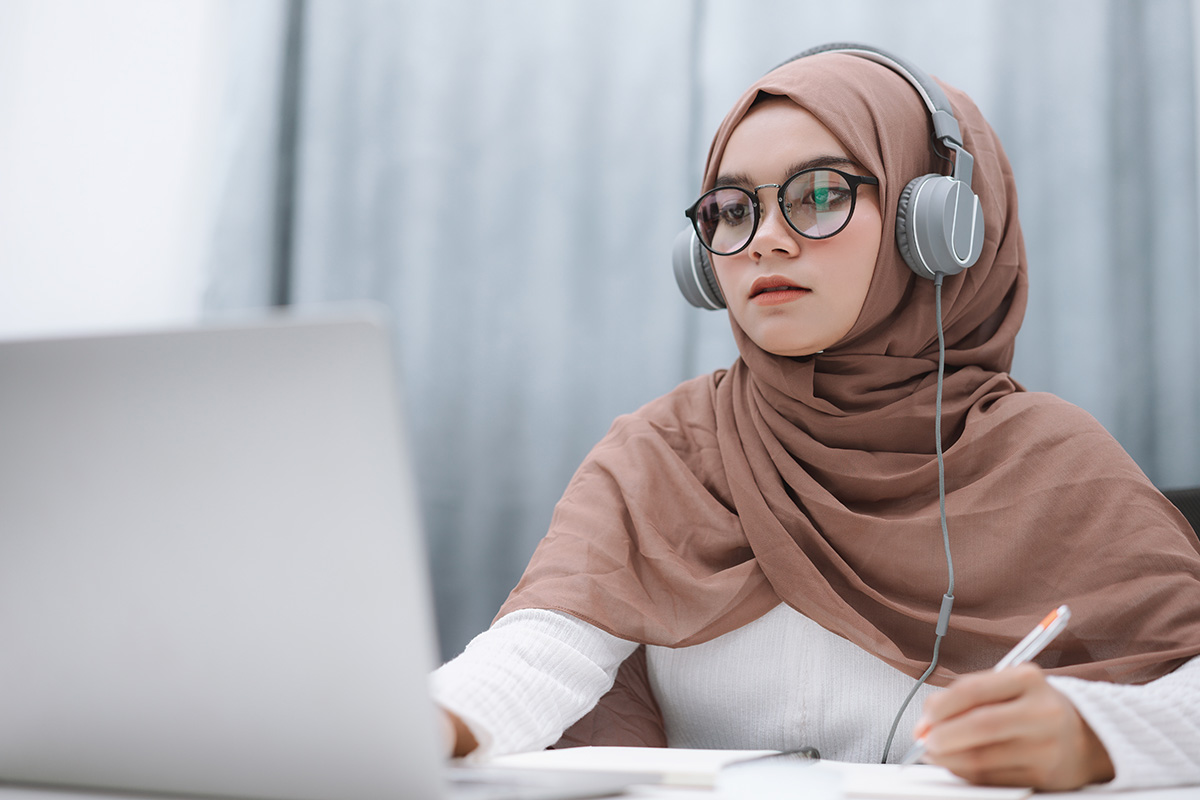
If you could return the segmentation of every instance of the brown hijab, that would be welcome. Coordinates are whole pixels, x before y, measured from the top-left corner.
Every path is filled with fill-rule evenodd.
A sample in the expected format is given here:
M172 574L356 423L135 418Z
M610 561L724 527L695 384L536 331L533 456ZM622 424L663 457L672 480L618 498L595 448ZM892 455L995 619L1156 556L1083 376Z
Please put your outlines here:
M527 607L562 610L623 638L654 645L687 646L715 638L755 619L782 602L914 678L928 665L947 574L939 517L934 432L937 342L933 284L910 271L894 246L894 212L899 194L912 177L949 170L933 149L929 117L915 90L892 70L851 54L821 54L785 64L750 87L723 121L709 152L703 187L711 187L730 134L760 94L785 96L823 121L864 169L879 179L884 240L860 317L845 339L817 356L787 359L761 350L731 321L741 356L729 370L695 379L617 422L580 467L556 509L548 532L500 614ZM1026 263L1011 168L995 134L966 94L945 86L975 164L973 186L983 205L987 237L978 263L943 284L946 363L943 415L948 524L956 576L955 604L933 684L946 685L955 675L990 667L1055 606L1070 604L1073 621L1037 661L1052 673L1129 683L1156 679L1200 651L1200 547L1180 514L1160 495L1117 443L1087 413L1050 395L1026 392L1007 374L1027 298Z

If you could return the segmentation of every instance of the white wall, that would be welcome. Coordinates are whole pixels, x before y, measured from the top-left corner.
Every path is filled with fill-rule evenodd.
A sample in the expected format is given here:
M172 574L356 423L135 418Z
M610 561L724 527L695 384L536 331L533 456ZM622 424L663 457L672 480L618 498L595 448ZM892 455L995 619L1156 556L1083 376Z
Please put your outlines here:
M200 307L203 256L211 218L209 164L216 145L219 93L225 82L222 29L225 4L200 0L103 0L4 0L0 5L0 337L141 326L194 318Z

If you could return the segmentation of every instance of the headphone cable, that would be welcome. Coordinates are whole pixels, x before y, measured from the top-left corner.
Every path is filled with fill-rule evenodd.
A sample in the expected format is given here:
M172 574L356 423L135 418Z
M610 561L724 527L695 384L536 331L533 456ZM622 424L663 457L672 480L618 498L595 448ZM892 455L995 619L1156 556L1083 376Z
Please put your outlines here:
M944 274L937 272L934 280L939 352L936 397L935 424L935 443L938 472L939 506L941 529L948 571L948 589L943 597L935 632L935 639L931 663L907 695L893 721L879 763L886 763L893 739L902 716L916 693L934 671L938 662L941 642L947 632L950 614L953 603L955 578L946 518L945 489L945 476L941 429L943 387L945 359L945 347L942 314L942 285Z

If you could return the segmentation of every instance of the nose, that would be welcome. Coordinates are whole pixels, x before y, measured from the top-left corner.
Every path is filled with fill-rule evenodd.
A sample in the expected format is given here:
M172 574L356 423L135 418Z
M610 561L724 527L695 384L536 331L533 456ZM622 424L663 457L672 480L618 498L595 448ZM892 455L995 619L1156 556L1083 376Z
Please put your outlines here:
M755 193L759 196L762 219L748 247L751 256L757 261L769 253L790 256L798 255L799 249L799 237L785 219L783 209L778 201L781 188L778 184L766 184L755 187ZM764 189L774 189L774 196L768 195L764 197L760 192Z

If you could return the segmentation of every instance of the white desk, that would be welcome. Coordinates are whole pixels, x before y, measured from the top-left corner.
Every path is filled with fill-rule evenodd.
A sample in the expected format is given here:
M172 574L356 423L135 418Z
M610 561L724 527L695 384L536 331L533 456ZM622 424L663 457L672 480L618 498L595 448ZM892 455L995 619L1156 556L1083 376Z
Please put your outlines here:
M1030 796L1032 800L1057 800L1091 798L1095 800L1106 798L1113 800L1200 800L1200 786L1160 788L1115 792L1095 789L1061 793L1036 793ZM639 800L715 800L720 796L712 790L688 789L669 787L635 787L622 796ZM871 795L857 795L851 800L871 800ZM893 800L883 795L877 795L878 800ZM27 798L14 798L11 800L27 800ZM0 800L10 799L0 796Z
M635 747L577 747L566 750L521 753L496 759L484 766L565 770L602 770L661 775L665 783L631 787L621 796L629 800L760 800L767 794L790 800L803 800L820 790L820 781L810 781L811 770L822 770L821 775L834 775L846 800L1049 800L1069 798L1111 798L1115 800L1200 800L1200 786L1108 792L1101 788L1086 789L1081 792L1033 794L1029 790L970 786L937 766L918 765L902 769L893 764L849 764L834 762L761 762L736 767L740 779L747 771L767 765L776 772L758 772L757 777L767 777L766 782L739 782L740 792L728 794L712 787L714 783L729 783L732 770L721 771L723 765L774 751L685 750L681 748ZM154 800L154 795L116 792L87 792L73 789L0 786L0 800ZM427 800L401 796L394 800ZM787 790L776 795L775 789L782 786Z
M1200 800L1200 786L1148 790L1140 790L1124 792L1103 792L1087 791L1063 793L1044 793L1033 795L1036 800L1063 800L1067 798L1111 798L1115 800ZM93 794L63 790L0 786L0 800L147 800L148 795L126 795L111 793ZM634 787L622 796L631 800L714 800L719 796L710 790L655 786L651 787ZM411 798L396 798L396 800L411 800Z

